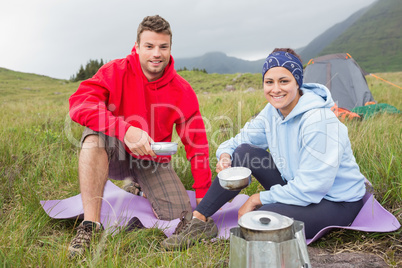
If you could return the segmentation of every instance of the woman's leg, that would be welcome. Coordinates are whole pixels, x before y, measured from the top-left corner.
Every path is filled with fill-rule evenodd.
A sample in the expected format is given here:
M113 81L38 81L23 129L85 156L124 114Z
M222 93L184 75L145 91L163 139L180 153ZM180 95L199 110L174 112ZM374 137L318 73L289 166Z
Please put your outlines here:
M274 185L278 184L285 185L286 183L282 178L280 173L276 166L270 153L267 151L258 147L248 144L242 144L237 147L233 155L232 166L240 166L249 168L252 172L252 175L260 182L264 189L268 190Z
M309 239L313 238L320 230L328 226L334 225L343 226L347 226L351 224L359 212L363 205L363 201L362 200L354 202L334 202L323 199L319 204L311 204L305 207L280 203L278 203L263 205L259 210L271 211L294 219L300 221L304 222L306 238Z
M285 184L281 177L279 172L274 164L271 155L266 150L247 144L239 145L234 152L232 158L232 167L246 167L250 168L254 177L262 184L265 189L269 189L273 185L278 184ZM206 217L213 215L218 210L227 202L234 198L240 191L232 191L222 188L219 183L219 179L216 177L212 183L211 187L195 210L199 212Z
M210 217L212 215L222 207L225 203L229 201L237 195L241 191L232 191L224 189L220 186L218 176L213 181L209 189L204 197L195 209L197 211L206 217Z

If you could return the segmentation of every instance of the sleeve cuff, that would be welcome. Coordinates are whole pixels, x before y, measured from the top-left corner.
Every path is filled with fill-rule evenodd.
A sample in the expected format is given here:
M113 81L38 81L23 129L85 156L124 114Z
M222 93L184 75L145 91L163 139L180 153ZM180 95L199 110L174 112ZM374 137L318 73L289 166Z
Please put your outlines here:
M273 203L271 193L268 191L264 191L260 192L260 200L262 204L263 205Z
M220 157L223 153L227 153L228 154L232 157L234 150L222 150L224 149L220 150L218 149L216 153L217 160L219 161Z
M131 125L128 123L124 121L123 120L124 128L123 127L124 131L119 132L117 137L124 145L124 138L128 129Z

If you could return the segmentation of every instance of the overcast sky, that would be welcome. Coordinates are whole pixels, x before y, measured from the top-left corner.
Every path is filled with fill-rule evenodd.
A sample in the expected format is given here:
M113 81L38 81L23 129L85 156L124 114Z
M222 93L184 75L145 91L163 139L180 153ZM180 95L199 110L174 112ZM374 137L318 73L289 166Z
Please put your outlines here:
M176 58L200 56L207 52L220 51L230 56L251 60L265 58L274 47L300 48L306 45L316 37L335 24L341 22L360 9L369 5L376 0L334 0L330 1L314 0L197 0L151 0L147 1L121 0L108 1L90 0L11 0L0 2L0 66L12 70L39 74L57 78L68 79L77 72L81 64L85 65L89 59L99 59L110 60L124 57L130 53L136 39L136 32L138 25L145 16L159 14L170 22L173 33L172 55Z

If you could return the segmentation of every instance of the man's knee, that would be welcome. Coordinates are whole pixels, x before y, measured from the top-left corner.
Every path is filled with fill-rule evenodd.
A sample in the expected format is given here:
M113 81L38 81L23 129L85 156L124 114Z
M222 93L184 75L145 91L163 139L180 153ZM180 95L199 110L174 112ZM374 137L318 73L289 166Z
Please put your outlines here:
M104 158L108 159L108 154L106 149L104 140L97 135L93 134L85 137L85 138L82 142L81 148L79 156L80 164L83 160L85 162L90 160L93 159L104 159Z
M91 135L89 135L83 140L81 148L83 149L100 148L101 148L105 149L105 144L104 140L99 137L99 135L93 134Z

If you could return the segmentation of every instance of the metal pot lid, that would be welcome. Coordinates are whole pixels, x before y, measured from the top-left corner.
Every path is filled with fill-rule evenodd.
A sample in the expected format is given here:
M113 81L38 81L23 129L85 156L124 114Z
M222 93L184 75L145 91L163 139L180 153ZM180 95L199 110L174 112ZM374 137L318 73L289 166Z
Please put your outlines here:
M258 210L260 211L255 211L249 212L245 214L240 218L238 222L239 226L250 230L265 231L278 230L285 229L293 225L294 221L290 218L273 212L268 211L264 211Z

